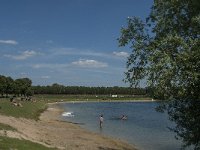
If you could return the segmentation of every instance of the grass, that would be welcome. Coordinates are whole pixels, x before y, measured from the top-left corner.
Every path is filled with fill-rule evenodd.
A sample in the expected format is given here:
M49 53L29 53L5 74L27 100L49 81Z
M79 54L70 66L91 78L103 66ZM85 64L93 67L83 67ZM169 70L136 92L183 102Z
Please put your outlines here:
M1 123L0 124L0 130L9 130L16 131L16 129L8 125Z
M19 103L21 103L23 107L19 107L12 105L12 104L9 100L3 99L4 100L0 100L0 114L1 114L9 116L18 117L16 118L21 117L31 119L38 120L40 113L46 109L47 108L46 103L47 102L41 101L37 102L33 102L23 101Z
M0 136L0 150L57 150L54 148L48 148L40 144L34 143L27 140L21 140L13 138L11 138Z
M13 106L9 99L0 99L0 114L7 115L7 116L20 117L31 119L38 120L40 113L46 109L47 107L46 102L44 101L32 102L24 101L20 101L20 103L24 106L22 107ZM0 136L0 150L12 150L10 149L17 150L40 150L55 150L55 148L48 148L42 145L32 142L25 140L21 140L13 138L4 137ZM0 130L10 130L15 131L16 129L8 125L0 123Z

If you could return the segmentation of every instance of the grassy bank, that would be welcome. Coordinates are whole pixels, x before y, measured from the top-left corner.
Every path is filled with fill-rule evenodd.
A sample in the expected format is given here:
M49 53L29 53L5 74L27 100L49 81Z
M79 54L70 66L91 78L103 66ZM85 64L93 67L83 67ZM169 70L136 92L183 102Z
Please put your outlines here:
M20 101L22 107L15 106L7 99L2 99L4 100L0 100L0 114L10 116L17 117L21 117L31 119L37 120L41 112L43 112L46 108L46 102L44 101L32 102L24 101Z
M21 117L31 119L38 120L40 113L44 111L47 107L46 102L44 101L33 102L21 101L20 102L22 105L22 107L15 106L8 100L10 99L0 99L0 114L10 116L17 117ZM29 141L25 140L21 140L13 138L6 137L4 136L0 136L0 149L10 150L11 149L25 150L30 149L28 150L33 150L37 149L38 150L53 150L53 148L48 148L42 145ZM10 126L3 124L0 123L0 130L10 130L15 131L16 129Z
M0 130L9 130L16 131L16 129L8 125L0 123Z
M0 149L3 150L57 150L54 148L48 148L42 145L35 143L25 140L21 140L13 138L3 137L5 136L0 136Z
M48 148L40 144L34 143L30 141L26 140L21 140L13 138L11 138L4 136L0 136L0 150L12 150L10 149L17 150L37 150L35 149L40 150L57 150L54 148ZM16 129L8 125L0 123L0 130L9 131L7 130L16 131ZM6 132L5 133L6 135Z

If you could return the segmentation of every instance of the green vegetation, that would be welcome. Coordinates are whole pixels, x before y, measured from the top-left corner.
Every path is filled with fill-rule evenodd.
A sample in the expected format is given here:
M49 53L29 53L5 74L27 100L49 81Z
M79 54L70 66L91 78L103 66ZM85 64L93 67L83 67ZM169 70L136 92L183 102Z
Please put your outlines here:
M22 105L22 107L15 106L7 99L2 99L4 100L0 100L0 105L1 109L0 110L0 114L6 115L9 116L18 117L22 117L32 119L38 120L38 118L41 112L45 110L47 106L45 104L47 103L44 101L33 102L25 101L20 101L20 102Z
M0 93L3 98L4 94L6 97L10 94L19 95L17 96L22 95L25 97L33 95L32 94L31 87L32 81L30 79L26 78L22 78L14 80L10 77L5 77L7 76L0 75Z
M21 140L13 138L9 138L0 136L0 149L3 150L11 150L11 149L15 150L13 149L18 150L57 150L54 148L48 148L42 145L35 143L25 140Z
M125 74L125 81L130 83L130 85L136 87L144 79L146 79L149 87L150 87L153 97L161 99L169 100L168 103L163 104L160 108L160 110L165 110L168 112L170 119L176 123L176 127L172 129L177 135L177 138L181 139L184 143L184 147L190 146L194 146L194 149L200 149L200 73L200 0L155 0L149 15L144 21L136 17L131 17L127 19L127 27L123 27L121 30L121 35L119 39L119 46L128 46L133 50L127 61L127 71Z
M144 88L139 88L121 87L116 87L118 86L110 87L93 87L75 86L65 86L58 84L55 83L50 86L32 86L32 90L34 91L34 94L60 94L77 95L109 95L113 94L124 95L147 95L148 89Z
M48 102L42 101L33 102L27 101L20 101L20 102L22 105L22 107L12 105L8 98L3 98L5 99L0 99L0 114L16 117L23 117L25 118L38 120L38 118L41 112L45 110L47 107L46 103ZM33 150L37 149L38 150L52 150L55 148L48 148L42 145L25 140L21 140L13 138L3 137L0 136L0 149L14 149L27 150L25 149ZM16 129L10 126L0 123L0 130L10 130L15 131Z
M29 100L30 100L30 96L34 95L35 94L59 94L78 95L117 95L148 95L148 88L139 88L121 87L116 87L118 86L110 87L94 87L74 86L66 86L55 83L51 85L45 86L32 86L32 82L31 80L27 78L23 78L17 79L15 80L10 77L5 77L7 76L0 75L0 91L1 97L7 97L12 94L14 98L15 97L23 96L24 99Z
M7 130L16 131L16 129L8 125L0 123L0 130Z
M40 113L46 109L47 107L46 103L48 102L42 101L33 102L27 101L20 101L20 102L22 105L22 107L15 106L10 102L8 98L3 98L5 99L0 99L0 114L16 117L23 117L25 118L38 120ZM14 149L27 150L25 149L33 150L37 149L38 150L52 150L55 148L48 148L39 144L35 143L25 140L21 140L13 138L3 137L0 136L0 149ZM16 129L10 126L0 123L0 130L10 130L15 131Z

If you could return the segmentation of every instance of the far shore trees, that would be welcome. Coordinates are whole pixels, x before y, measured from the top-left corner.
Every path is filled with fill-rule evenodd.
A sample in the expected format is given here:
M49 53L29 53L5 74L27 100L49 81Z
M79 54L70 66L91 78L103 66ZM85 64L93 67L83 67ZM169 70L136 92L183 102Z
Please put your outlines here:
M119 39L120 46L129 46L132 50L132 52L128 58L127 65L127 71L125 74L125 81L130 83L131 86L137 86L141 80L145 79L152 92L152 95L157 98L169 101L161 106L161 110L165 110L168 112L170 119L176 123L176 127L172 129L176 133L176 137L180 139L184 142L184 147L193 146L195 150L200 149L200 0L155 0L148 18L144 21L136 17L129 17L127 20L127 26L121 29L121 35Z
M7 77L0 75L0 93L2 97L5 93L6 96L9 96L7 95L13 93L13 89L14 91L13 86L14 82L12 78L11 77Z
M15 87L15 94L17 95L26 96L28 95L26 94L31 95L29 94L32 83L32 81L28 78L19 78L21 79L17 79L14 81Z
M1 97L8 96L9 94L17 96L28 97L33 95L34 94L60 94L79 95L125 95L137 97L147 97L148 95L148 89L146 88L140 88L120 87L116 86L112 87L95 87L75 86L66 86L59 84L55 83L51 85L43 86L39 86L41 85L34 86L32 85L32 81L28 78L12 79L11 77L7 77L2 75L0 75L0 91Z
M0 91L1 97L8 97L9 94L21 96L27 97L25 96L31 96L32 94L31 88L32 84L32 81L30 79L26 78L22 78L14 80L10 77L5 77L7 76L0 75Z

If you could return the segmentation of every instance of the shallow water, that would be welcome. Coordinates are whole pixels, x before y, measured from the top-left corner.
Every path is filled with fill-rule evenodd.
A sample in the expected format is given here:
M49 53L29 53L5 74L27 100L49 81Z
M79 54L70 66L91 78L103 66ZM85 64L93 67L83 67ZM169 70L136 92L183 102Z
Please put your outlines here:
M155 102L106 102L102 103L94 102L88 103L68 103L60 104L61 107L64 108L65 112L69 112L73 114L72 116L62 116L62 120L70 121L75 123L79 123L81 127L85 128L91 131L117 138L121 139L135 145L138 149L143 150L176 150L181 148L181 142L176 140L174 137L175 135L173 132L169 131L168 127L172 127L173 123L168 120L167 115L163 113L159 113L155 111L155 108L158 104ZM104 121L102 130L99 127L99 117L102 113L104 116ZM123 115L127 115L129 119L125 120L117 119Z

